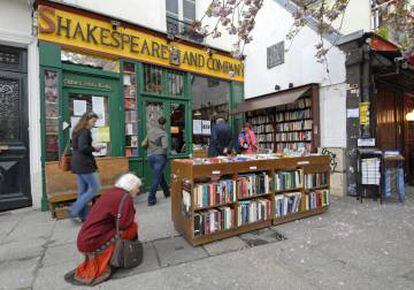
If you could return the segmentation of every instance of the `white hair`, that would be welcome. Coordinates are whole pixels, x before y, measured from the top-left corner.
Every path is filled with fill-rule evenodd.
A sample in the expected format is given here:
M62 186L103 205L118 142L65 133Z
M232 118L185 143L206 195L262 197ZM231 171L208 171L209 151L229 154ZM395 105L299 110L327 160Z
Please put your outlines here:
M115 186L129 192L135 189L140 187L142 184L141 179L136 176L135 174L131 173L128 173L124 174L116 181Z

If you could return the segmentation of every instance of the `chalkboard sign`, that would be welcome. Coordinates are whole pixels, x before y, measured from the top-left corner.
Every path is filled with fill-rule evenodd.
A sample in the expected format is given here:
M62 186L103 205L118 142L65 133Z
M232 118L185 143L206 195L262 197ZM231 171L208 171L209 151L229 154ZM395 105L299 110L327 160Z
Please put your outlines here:
M279 65L284 63L284 40L280 42L267 48L267 66L268 68L272 68Z

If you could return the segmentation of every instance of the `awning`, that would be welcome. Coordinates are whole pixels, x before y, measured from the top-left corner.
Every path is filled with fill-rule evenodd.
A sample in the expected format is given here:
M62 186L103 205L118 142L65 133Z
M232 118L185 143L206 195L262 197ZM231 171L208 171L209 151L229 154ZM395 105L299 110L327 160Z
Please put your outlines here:
M270 94L249 99L239 105L236 109L232 111L232 114L244 113L245 112L258 110L273 107L287 104L295 102L298 99L312 87L308 85L306 86L290 89L283 91Z

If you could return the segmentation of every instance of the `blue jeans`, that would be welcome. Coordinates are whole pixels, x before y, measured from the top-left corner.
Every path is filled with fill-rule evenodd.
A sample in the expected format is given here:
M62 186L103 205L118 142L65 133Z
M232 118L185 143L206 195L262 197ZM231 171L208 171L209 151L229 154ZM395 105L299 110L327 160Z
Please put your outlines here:
M82 220L86 219L88 212L88 203L93 199L100 188L99 176L97 172L86 174L76 174L78 186L78 197L76 201L72 205L70 209L70 215L73 217L79 216Z
M151 190L148 198L148 202L151 203L155 203L156 201L156 194L159 184L164 191L164 195L169 196L170 194L169 188L167 183L165 179L164 173L167 162L167 155L155 154L153 155L149 155L148 158L152 171L153 175L152 180Z

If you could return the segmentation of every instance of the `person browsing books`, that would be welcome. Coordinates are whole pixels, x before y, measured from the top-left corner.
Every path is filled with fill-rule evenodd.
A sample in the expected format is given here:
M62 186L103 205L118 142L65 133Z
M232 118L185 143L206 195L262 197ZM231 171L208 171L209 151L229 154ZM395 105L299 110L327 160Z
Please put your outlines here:
M241 147L241 153L244 154L251 154L256 153L258 148L257 144L256 137L251 124L247 122L246 122L244 127L240 133L238 139L239 143L239 147Z
M209 148L209 157L215 157L221 155L226 155L231 153L232 149L233 140L232 139L232 134L230 126L227 124L223 118L217 118L216 122L211 131L211 138Z

